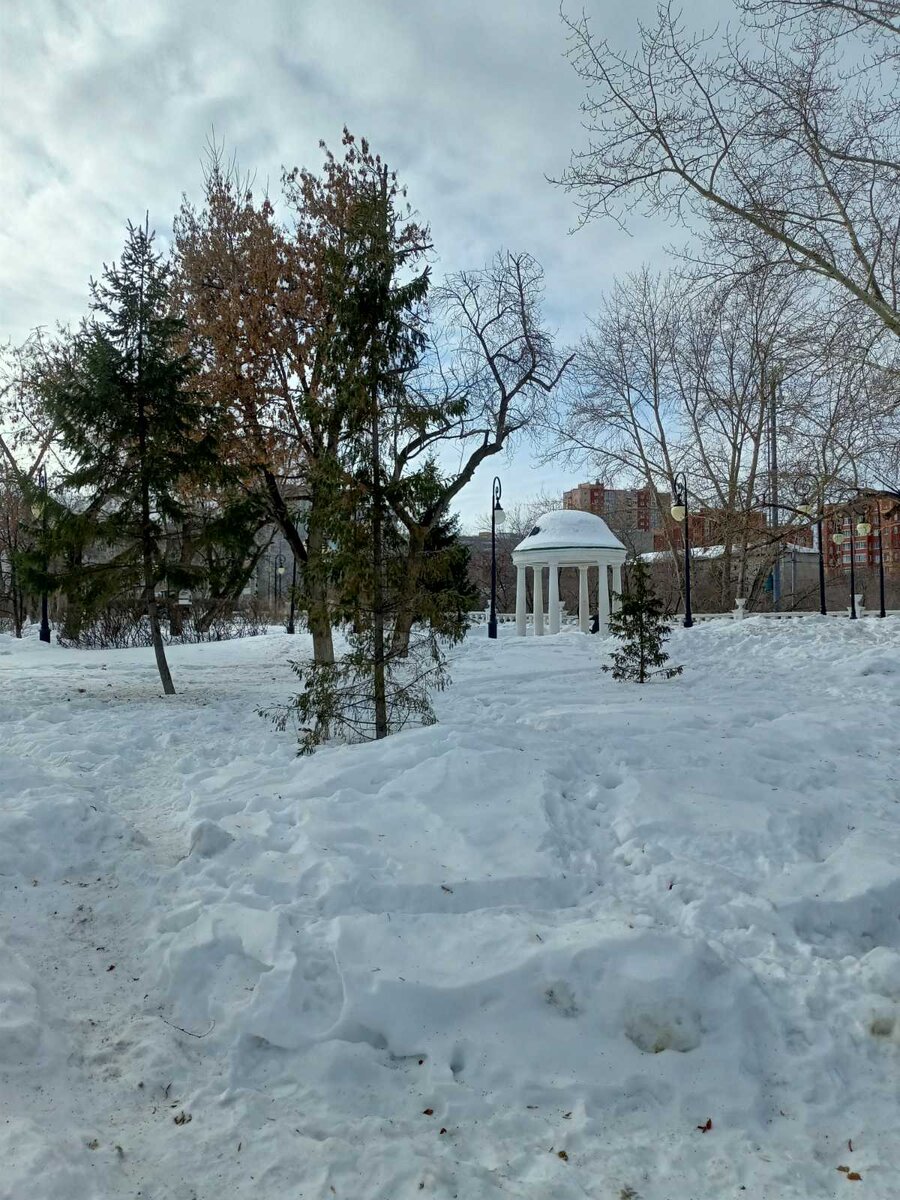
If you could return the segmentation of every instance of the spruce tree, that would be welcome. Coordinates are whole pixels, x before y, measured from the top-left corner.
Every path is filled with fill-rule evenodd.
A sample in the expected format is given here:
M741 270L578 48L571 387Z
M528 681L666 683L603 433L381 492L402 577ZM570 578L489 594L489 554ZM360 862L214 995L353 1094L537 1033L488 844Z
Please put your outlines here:
M397 204L402 192L392 171L361 142L360 151L366 170L347 224L351 285L340 302L337 339L345 366L343 388L360 435L350 474L364 499L370 538L370 560L359 564L367 578L371 607L356 618L370 636L376 740L390 733L386 632L390 610L387 576L391 481L383 468L384 440L390 440L392 430L405 427L409 421L406 377L417 363L425 342L420 313L429 288L429 268L420 266L428 236L415 223L406 221Z
M403 191L387 165L361 140L358 146L345 132L346 162L353 170L353 188L344 211L340 249L325 257L338 259L330 302L332 321L326 377L344 424L339 466L340 481L326 515L341 613L352 622L351 648L338 670L324 674L322 688L309 684L312 694L334 685L345 694L344 708L355 710L357 693L363 710L369 697L374 738L381 739L404 722L393 720L391 653L387 642L392 611L390 573L395 531L390 506L391 491L405 485L385 471L385 447L409 424L411 400L404 382L417 363L424 344L421 316L429 285L429 269L421 264L427 248L427 232L415 223L402 203ZM321 720L322 731L340 724L338 719Z
M181 346L182 324L172 306L169 268L155 248L149 227L130 225L120 263L104 267L100 280L91 280L91 313L63 350L46 384L46 400L72 468L61 482L61 489L78 492L79 504L60 517L56 535L89 541L95 549L93 561L79 564L62 586L121 595L136 587L143 596L159 673L165 694L175 692L161 636L155 586L173 572L166 555L166 532L186 518L185 488L191 481L214 476L216 468L216 435L208 407L190 385L195 368Z
M662 603L654 593L647 568L641 559L637 558L629 566L627 594L622 596L620 610L610 615L609 631L620 640L622 646L613 653L613 663L601 668L612 673L614 679L644 683L656 675L669 678L682 674L683 666L666 667L669 657L663 646L671 634L664 616Z
M469 576L470 551L460 540L459 517L452 516L435 524L426 536L423 568L419 577L414 616L417 621L427 620L434 630L451 642L460 642L465 635L469 624L468 613L478 605L479 593ZM402 564L402 579L411 573L407 555Z
M450 549L433 540L431 566L423 554L414 579L407 576L410 530L397 518L397 502L435 490L436 464L412 454L402 461L393 453L398 443L422 428L422 399L407 384L425 349L425 306L429 284L427 231L413 220L395 176L377 155L345 133L346 161L353 169L353 187L342 215L342 234L328 307L332 320L324 380L343 423L334 487L320 517L330 545L326 563L332 579L332 612L348 624L348 649L337 664L291 664L305 688L287 707L269 711L280 726L294 720L299 728L301 752L309 752L327 738L380 739L412 722L433 722L429 693L446 685L446 670L439 638L461 636L464 622L458 590L448 578L451 562ZM399 605L409 606L420 623L413 638L396 643L392 636Z

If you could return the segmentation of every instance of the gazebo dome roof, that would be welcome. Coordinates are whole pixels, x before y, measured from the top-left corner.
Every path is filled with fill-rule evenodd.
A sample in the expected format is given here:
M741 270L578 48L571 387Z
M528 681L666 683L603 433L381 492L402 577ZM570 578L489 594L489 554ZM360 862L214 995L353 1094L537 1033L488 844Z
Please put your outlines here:
M602 549L624 551L625 547L601 518L591 513L579 510L556 510L547 513L538 518L528 535L515 548L514 553L533 551L546 551L587 550Z

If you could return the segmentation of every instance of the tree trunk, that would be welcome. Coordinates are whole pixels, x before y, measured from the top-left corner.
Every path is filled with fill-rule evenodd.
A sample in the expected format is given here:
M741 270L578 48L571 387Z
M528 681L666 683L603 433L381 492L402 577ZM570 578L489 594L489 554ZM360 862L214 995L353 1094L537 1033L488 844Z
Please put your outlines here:
M167 661L159 623L154 584L151 579L147 586L146 595L146 604L156 662L165 694L170 695L176 693Z
M315 520L311 508L307 536L307 568L305 572L308 622L313 641L314 662L317 666L332 665L335 660L327 580L322 569L322 559L325 542L320 526Z
M10 558L10 585L9 589L14 635L17 639L21 639L23 635L24 619L24 597L18 585L14 555L17 549L10 540L11 553Z
M24 594L18 586L14 584L12 590L12 603L14 634L16 638L21 639L23 634L25 619L25 601Z
M183 636L184 626L184 610L179 602L169 604L169 626L170 634L174 637L179 637Z
M408 656L412 625L415 620L415 600L424 562L425 530L420 527L409 533L409 540L402 592L398 600L390 653L402 657Z
M733 557L733 511L729 506L722 527L723 554L720 564L720 571L718 603L718 611L727 612L733 607L733 601L731 593L732 585Z
M388 727L385 670L385 646L382 525L382 505L377 397L376 392L373 398L373 407L371 437L372 449L372 472L373 602L373 683L375 718L375 736L377 741L388 736Z
M392 633L391 646L392 655L404 658L408 656L411 636L411 630L414 623L414 613L412 605L403 602L398 612Z
M143 274L144 266L142 261L141 271L140 318L138 338L138 375L136 393L138 409L138 435L141 484L141 538L146 604L156 662L165 694L174 694L175 690L166 657L159 624L155 593L155 583L153 567L153 540L150 501L149 470L147 446L147 421L143 393L142 362L143 336Z
M186 572L190 569L194 556L194 545L188 521L183 521L181 525L181 537L179 553L179 567ZM172 636L179 637L183 636L185 611L180 602L180 598L176 595L174 603L169 603L169 628Z
M213 620L219 609L219 602L217 598L207 598L205 603L199 604L195 601L193 608L194 627L198 635L202 635L208 632Z

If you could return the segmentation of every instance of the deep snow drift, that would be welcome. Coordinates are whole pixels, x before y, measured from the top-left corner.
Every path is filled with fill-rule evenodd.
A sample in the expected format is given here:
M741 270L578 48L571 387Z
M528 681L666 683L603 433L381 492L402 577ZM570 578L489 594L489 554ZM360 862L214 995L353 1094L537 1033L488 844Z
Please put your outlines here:
M760 618L676 630L670 649L684 676L644 688L616 683L598 670L611 643L571 632L541 641L475 631L453 657L454 686L438 700L439 725L368 746L328 748L306 760L253 711L292 690L285 658L307 644L283 635L170 651L178 696L161 698L150 651L72 652L0 636L0 1195L11 1200L405 1200L412 1197L687 1200L895 1197L900 1171L900 620L770 622Z

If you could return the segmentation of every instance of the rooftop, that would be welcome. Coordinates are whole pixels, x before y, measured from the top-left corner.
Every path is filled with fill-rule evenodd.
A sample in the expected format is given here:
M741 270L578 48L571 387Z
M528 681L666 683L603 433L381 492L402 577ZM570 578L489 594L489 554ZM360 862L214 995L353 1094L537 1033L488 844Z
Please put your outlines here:
M516 552L576 549L604 549L625 550L624 545L611 531L603 519L585 511L569 509L551 511L538 518L529 534L515 547Z

